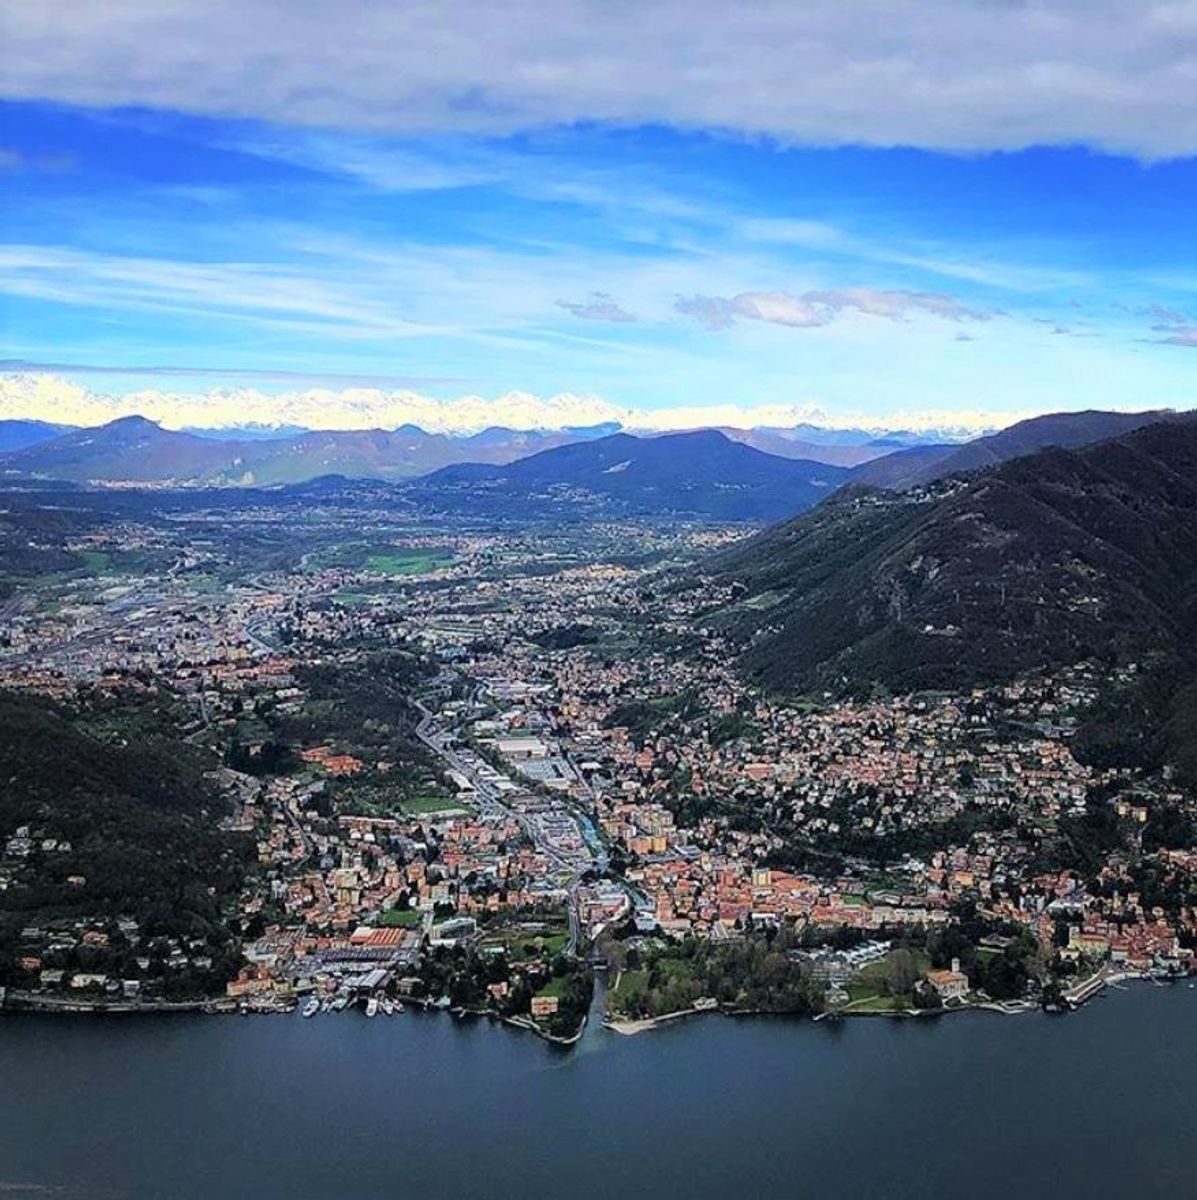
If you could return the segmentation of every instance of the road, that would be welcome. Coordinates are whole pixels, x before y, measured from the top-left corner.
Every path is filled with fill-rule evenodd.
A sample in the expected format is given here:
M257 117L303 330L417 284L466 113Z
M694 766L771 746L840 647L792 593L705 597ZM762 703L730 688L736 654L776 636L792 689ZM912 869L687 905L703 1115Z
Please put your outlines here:
M579 908L578 891L586 871L603 868L601 862L595 858L585 838L581 837L585 850L584 862L581 854L566 854L545 839L538 823L524 814L514 811L503 802L502 792L481 768L479 764L493 770L472 754L464 755L453 747L451 734L441 727L435 715L421 701L414 701L422 716L415 732L420 741L452 769L467 780L479 798L480 811L484 817L509 818L516 821L536 848L562 874L568 874L566 889L570 936L566 952L575 956L585 938ZM562 802L560 811L569 812L569 807Z

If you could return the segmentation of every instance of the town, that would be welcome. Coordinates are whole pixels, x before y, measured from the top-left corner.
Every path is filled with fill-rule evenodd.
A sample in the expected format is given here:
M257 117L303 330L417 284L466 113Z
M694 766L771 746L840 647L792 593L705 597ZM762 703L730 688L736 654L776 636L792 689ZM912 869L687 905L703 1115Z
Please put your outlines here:
M568 1045L593 1007L596 970L603 978L602 1015L613 1030L630 1033L688 1013L769 1011L837 1015L1070 1006L1125 978L1175 979L1193 971L1196 942L1194 797L1172 778L1084 764L1072 752L1078 715L1094 703L1103 676L1094 664L957 694L786 697L767 694L743 679L718 616L729 597L686 568L744 535L742 529L683 523L532 529L406 526L389 514L330 504L292 530L281 512L255 506L145 513L65 533L60 550L74 564L14 593L0 611L0 689L73 706L168 710L180 743L204 757L206 784L223 798L220 834L248 846L240 881L219 903L227 939L169 930L109 902L87 911L92 880L71 867L72 844L50 817L0 829L0 915L6 919L4 1003L31 1008L329 1013L352 1005L375 1017L421 1007L492 1016ZM29 898L49 876L72 897L29 916Z

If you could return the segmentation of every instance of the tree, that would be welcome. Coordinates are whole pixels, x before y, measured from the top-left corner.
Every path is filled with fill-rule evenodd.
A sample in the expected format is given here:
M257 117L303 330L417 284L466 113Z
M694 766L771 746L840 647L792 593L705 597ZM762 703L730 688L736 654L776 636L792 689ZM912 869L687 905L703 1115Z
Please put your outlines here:
M920 975L918 964L911 952L905 949L899 949L892 952L886 961L884 980L888 993L893 997L911 993Z
M1042 995L1042 1005L1045 1010L1052 1011L1062 1010L1066 1005L1062 984L1057 979L1052 978L1044 985Z

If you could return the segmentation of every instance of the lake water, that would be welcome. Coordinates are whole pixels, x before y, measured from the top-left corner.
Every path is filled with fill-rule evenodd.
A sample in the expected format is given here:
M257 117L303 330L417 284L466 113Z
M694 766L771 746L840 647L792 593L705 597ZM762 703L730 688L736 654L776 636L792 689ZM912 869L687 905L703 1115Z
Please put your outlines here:
M677 1197L961 1198L1154 1196L1197 1197L1197 990L1134 985L1068 1017L960 1015L930 1021L850 1020L838 1024L704 1017L629 1039L593 1027L578 1050L564 1053L518 1031L436 1015L209 1018L0 1017L0 1195L115 1198L326 1197L504 1198Z

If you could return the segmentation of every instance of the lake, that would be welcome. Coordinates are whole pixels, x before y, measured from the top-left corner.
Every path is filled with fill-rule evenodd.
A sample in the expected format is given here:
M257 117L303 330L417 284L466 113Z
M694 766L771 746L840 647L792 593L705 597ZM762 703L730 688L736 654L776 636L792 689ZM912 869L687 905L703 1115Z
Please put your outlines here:
M1070 1017L966 1014L925 1021L858 1019L837 1023L703 1017L628 1039L593 1026L575 1052L564 1052L516 1030L429 1013L367 1019L356 1012L316 1017L66 1017L8 1014L0 1018L0 1195L104 1198L443 1197L847 1197L851 1198L1197 1196L1197 990L1139 985L1106 995Z

